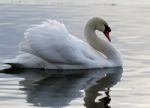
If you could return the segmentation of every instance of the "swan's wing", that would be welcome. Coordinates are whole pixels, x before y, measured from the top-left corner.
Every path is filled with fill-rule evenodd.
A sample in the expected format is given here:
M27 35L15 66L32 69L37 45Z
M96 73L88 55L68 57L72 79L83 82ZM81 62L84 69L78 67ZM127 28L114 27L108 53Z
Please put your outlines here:
M26 42L22 43L21 51L22 50L26 52L31 53L44 59L50 62L59 62L61 63L66 62L64 58L61 54L62 50L65 51L66 40L67 40L69 33L64 25L56 21L52 20L47 20L49 21L44 22L41 24L27 30L27 32L25 34L25 41Z
M64 25L64 24L58 22L53 20L49 20L45 22L30 29L29 28L25 34L25 45L21 45L26 47L20 49L24 50L23 51L31 53L51 63L64 64L83 64L87 62L88 64L89 62L93 63L99 59L103 60L102 61L106 60L102 57L100 58L99 54L85 43L77 38L71 35L70 34Z

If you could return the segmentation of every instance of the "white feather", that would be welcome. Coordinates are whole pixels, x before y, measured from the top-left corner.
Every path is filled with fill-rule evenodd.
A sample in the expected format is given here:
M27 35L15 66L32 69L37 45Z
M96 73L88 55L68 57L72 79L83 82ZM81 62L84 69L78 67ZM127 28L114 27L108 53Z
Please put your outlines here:
M20 50L24 53L14 58L16 59L9 60L5 60L5 63L21 64L22 67L29 68L38 68L55 69L59 69L57 68L64 69L73 69L92 68L112 67L114 63L109 62L108 64L108 60L97 51L90 46L86 43L79 39L71 35L65 26L65 25L55 20L47 20L47 21L28 29L27 30L24 35L25 35L25 41L20 44Z

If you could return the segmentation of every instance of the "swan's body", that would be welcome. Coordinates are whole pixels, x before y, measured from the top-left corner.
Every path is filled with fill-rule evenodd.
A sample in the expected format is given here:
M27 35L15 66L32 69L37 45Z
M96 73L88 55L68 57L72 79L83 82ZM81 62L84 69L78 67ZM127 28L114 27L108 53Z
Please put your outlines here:
M99 38L95 33L96 29L101 31L105 31L105 26L103 26L108 24L103 20L99 18L92 18L87 24L85 28L85 35L87 40L89 44L71 35L63 24L58 22L54 20L49 20L41 24L27 30L25 34L25 41L20 44L20 46L21 54L16 57L16 58L8 60L5 60L4 63L10 64L17 67L24 68L35 68L56 69L82 69L93 68L114 67L121 66L122 64L122 60L120 54L110 43ZM106 57L102 56L105 55Z

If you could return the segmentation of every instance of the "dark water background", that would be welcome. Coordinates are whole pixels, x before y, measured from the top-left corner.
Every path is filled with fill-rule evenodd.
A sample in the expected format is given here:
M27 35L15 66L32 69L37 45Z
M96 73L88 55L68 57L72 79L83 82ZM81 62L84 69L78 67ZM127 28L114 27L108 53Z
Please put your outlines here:
M88 70L39 70L28 69L20 70L11 70L0 73L0 107L5 108L39 108L43 107L50 108L117 108L150 108L150 71L150 37L149 39L150 34L149 30L150 26L150 2L147 0L139 1L141 0L126 1L122 2L119 0L106 1L102 0L100 1L82 2L78 0L76 1L72 1L64 0L64 2L51 0L49 2L45 0L41 2L33 0L22 1L16 0L8 0L4 1L0 0L0 11L0 60L13 57L17 54L18 47L18 43L23 40L23 35L26 29L30 27L33 24L37 24L49 18L58 20L64 23L72 34L84 40L83 32L84 26L88 19L94 16L102 17L109 22L112 29L111 36L112 42L122 53L124 60L123 68L112 68ZM0 68L6 68L1 63Z

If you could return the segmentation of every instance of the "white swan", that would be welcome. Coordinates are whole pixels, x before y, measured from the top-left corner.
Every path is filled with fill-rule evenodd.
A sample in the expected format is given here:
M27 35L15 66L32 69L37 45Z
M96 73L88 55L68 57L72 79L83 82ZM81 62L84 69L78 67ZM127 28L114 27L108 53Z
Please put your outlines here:
M104 20L100 18L94 17L87 22L84 33L87 40L88 44L85 42L71 35L66 28L64 24L61 23L54 20L48 20L27 30L25 34L25 41L20 44L20 50L22 53L17 56L13 59L5 60L4 63L6 63L16 67L25 68L34 68L55 69L82 69L112 67L122 66L122 59L120 54L110 43L106 41L101 39L100 37L96 35L95 30L98 30L104 33L108 40L110 41L109 33L111 30L108 25Z

